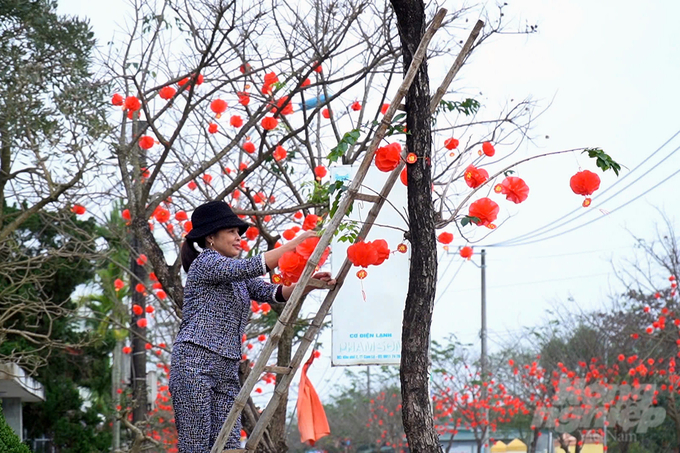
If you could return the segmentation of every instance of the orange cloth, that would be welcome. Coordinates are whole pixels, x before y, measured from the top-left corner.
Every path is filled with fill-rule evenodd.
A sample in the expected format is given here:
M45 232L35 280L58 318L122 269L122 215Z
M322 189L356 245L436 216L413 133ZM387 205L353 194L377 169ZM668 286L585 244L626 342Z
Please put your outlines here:
M330 430L323 406L312 384L307 377L307 371L314 359L313 353L303 367L299 387L297 406L298 420L298 426L301 436L301 443L309 442L312 447L321 438L330 434Z

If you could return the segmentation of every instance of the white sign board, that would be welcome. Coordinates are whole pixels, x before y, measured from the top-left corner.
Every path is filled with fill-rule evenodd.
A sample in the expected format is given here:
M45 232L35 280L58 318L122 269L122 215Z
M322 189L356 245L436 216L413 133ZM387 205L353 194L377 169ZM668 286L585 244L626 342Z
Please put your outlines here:
M368 276L361 281L356 274L362 268L352 267L332 307L332 365L337 366L360 365L399 365L401 357L401 334L403 313L408 285L410 243L406 254L396 251L399 244L404 243L404 233L407 229L407 200L406 187L398 180L381 210L366 240L385 239L392 253L383 264L367 268ZM389 175L372 166L359 192L370 195L378 195ZM342 231L332 241L331 265L334 272L338 272L347 255L347 249L351 243L336 240L343 235ZM345 220L364 221L373 205L369 202L355 201L352 212ZM358 168L349 166L331 167L331 180L345 179L349 185ZM363 223L359 223L357 227L362 228Z

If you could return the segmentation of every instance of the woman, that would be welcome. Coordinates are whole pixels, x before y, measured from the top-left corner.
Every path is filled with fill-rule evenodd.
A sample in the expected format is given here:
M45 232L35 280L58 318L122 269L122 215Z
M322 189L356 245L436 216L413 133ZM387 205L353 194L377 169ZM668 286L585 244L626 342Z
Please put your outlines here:
M179 332L173 346L169 387L171 392L178 435L178 448L180 453L209 453L240 389L238 370L241 357L241 341L250 312L250 299L260 302L285 302L293 291L294 285L286 287L269 283L258 277L277 266L279 257L316 233L308 232L278 248L247 259L236 259L241 252L240 239L249 225L238 218L224 201L212 201L197 207L191 217L193 229L187 234L181 250L182 265L188 274L184 291L183 317ZM225 446L229 449L240 448L240 417ZM336 283L326 271L313 276L330 284ZM203 250L199 253L194 247L194 242ZM305 294L314 288L306 287Z

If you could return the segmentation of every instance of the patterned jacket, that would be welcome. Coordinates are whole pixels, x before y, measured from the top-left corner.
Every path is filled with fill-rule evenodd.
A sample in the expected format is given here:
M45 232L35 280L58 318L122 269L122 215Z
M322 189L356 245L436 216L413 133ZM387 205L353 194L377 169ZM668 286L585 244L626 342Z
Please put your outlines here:
M226 358L240 360L242 339L250 313L250 299L260 302L276 302L275 296L279 285L275 285L258 278L267 272L263 254L245 259L228 258L211 249L204 249L190 266L184 292L183 317L175 343L190 342L204 347Z

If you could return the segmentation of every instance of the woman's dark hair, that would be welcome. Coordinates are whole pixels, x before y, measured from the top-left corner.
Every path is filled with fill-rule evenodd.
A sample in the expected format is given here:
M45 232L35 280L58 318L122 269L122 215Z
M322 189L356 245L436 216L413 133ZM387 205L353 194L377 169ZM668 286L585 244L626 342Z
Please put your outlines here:
M194 241L192 240L185 240L181 246L180 255L183 269L188 272L191 264L198 256L200 252L197 251L194 245L194 243L198 244L201 249L205 248L205 238L200 238Z

